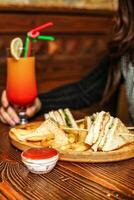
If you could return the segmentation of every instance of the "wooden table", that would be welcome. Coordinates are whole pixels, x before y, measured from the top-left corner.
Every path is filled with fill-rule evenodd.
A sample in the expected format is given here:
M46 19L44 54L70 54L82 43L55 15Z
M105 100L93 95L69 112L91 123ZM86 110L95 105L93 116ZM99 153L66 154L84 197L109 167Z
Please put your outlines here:
M25 167L21 161L20 156L21 152L12 146L9 141L8 134L9 127L0 123L0 182L0 200L22 200L26 199L31 200L87 200L117 199L124 200L134 199L134 159L112 163L103 163L99 164L93 163L82 163L64 162L59 161L57 165L52 172L42 175L38 175L30 173Z

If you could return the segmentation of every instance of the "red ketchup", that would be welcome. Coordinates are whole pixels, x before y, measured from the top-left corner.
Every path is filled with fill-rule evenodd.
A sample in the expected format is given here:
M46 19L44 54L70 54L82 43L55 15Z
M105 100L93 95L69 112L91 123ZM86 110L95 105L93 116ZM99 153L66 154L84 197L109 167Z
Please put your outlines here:
M39 160L44 159L48 159L53 157L57 155L58 153L55 149L51 148L31 148L27 150L22 153L22 156L27 159Z

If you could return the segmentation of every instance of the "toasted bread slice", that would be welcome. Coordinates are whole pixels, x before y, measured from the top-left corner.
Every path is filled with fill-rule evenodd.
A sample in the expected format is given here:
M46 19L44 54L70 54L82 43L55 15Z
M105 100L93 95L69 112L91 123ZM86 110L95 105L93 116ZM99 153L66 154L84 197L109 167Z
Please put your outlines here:
M102 111L99 113L97 113L95 117L96 117L96 118L89 129L88 128L88 133L86 139L85 138L85 143L90 144L88 145L93 145L97 140L99 137L99 136L101 129L102 122L104 118L106 112Z
M45 126L47 129L49 131L54 134L54 147L60 147L60 146L68 144L68 138L63 130L59 128L58 124L54 121L50 119L49 118L46 122L45 120Z
M33 130L27 130L15 128L12 128L11 130L18 139L18 140L23 141L29 140L32 141L38 141L42 139L44 139L51 134L55 135L54 136L54 145L57 147L68 144L68 138L63 130L59 128L57 123L51 119L50 118L45 121L41 123L41 125L37 128Z
M54 111L55 119L56 117L56 123L57 121L59 125L65 125L64 120L63 120L61 115L60 112L56 111Z
M42 124L38 127L34 129L30 130L26 130L19 128L21 129L16 128L12 128L11 130L15 135L18 139L18 140L23 141L27 140L28 138L37 137L42 137L48 135L46 134L50 134L50 132L47 128L46 125L47 119L45 122L41 123Z
M110 116L110 118L107 124L106 124L103 136L99 144L98 149L101 150L102 150L103 145L104 146L106 139L108 133L112 125L114 118L115 117Z
M59 109L58 112L59 112L61 116L65 126L67 126L67 123L66 122L64 113L62 109Z
M110 118L110 114L106 112L103 116L104 116L102 119L101 127L99 135L97 141L93 144L91 148L95 151L97 151L100 143L105 133L105 129L108 122Z
M66 122L67 120L71 128L78 128L78 126L71 112L67 107L65 110L64 108L64 113L66 118Z
M57 120L55 115L54 112L55 111L51 111L47 114L49 114L49 118L55 121Z
M104 151L111 151L117 149L118 149L123 146L127 144L132 143L134 142L134 137L129 136L129 132L126 126L117 118L115 118L113 124L112 128L110 129L108 135L107 133L106 141L102 149Z
M91 130L90 129L92 125L92 122L90 117L88 116L85 117L86 125L87 130Z

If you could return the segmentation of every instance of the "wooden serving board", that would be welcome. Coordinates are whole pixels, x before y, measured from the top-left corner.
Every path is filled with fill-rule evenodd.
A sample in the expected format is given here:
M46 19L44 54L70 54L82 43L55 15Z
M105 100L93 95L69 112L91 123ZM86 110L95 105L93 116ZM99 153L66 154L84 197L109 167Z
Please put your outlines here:
M71 150L67 151L69 152L63 151L59 151L60 155L60 157L59 159L63 161L80 162L98 163L103 162L112 162L124 160L129 159L134 157L134 143L127 145L117 150L112 151L108 152L93 152L92 150L88 150L83 152L78 152ZM32 147L39 148L37 147L42 147L40 142L35 142L19 141L15 135L11 132L9 132L9 137L12 145L18 149L22 151ZM32 127L36 127L35 126L34 122L33 125L31 122L31 124L27 126L27 130L28 129ZM23 128L24 126L24 125L20 127ZM40 124L40 122L37 123Z
M124 160L129 159L134 157L134 144L130 144L128 145L123 147L117 150L108 152L94 152L90 150L91 151L79 152L67 152L69 153L60 152L60 160L66 161L79 162L99 163L102 162L112 162Z

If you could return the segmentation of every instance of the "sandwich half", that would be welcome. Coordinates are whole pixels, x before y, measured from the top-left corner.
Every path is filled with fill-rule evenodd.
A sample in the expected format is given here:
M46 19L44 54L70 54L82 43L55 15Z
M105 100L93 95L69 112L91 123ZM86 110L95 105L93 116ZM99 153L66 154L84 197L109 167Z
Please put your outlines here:
M102 123L105 117L106 112L102 111L101 112L96 114L95 117L95 118L92 124L88 130L88 133L86 137L85 142L86 143L90 145L91 145L95 144L98 139L99 138L102 126Z
M108 133L106 137L106 140L102 148L102 151L110 151L121 148L123 146L127 144L132 143L134 142L134 137L132 137L127 128L121 121L120 119L116 118L114 118L111 128L110 128Z
M110 114L107 112L106 112L103 117L104 118L101 118L102 121L101 122L99 135L96 141L92 146L91 148L95 151L97 151L99 148L100 142L101 142L103 137L104 137L106 130L107 125L110 119Z

